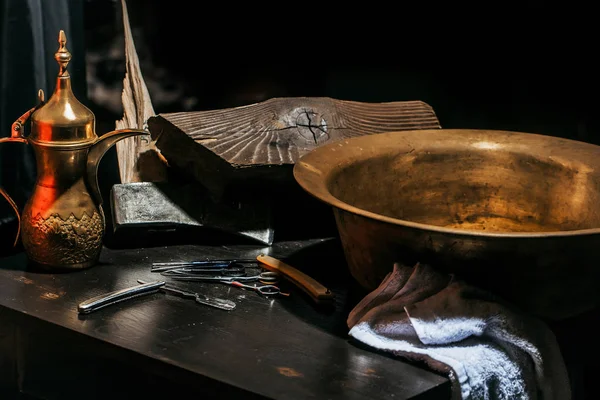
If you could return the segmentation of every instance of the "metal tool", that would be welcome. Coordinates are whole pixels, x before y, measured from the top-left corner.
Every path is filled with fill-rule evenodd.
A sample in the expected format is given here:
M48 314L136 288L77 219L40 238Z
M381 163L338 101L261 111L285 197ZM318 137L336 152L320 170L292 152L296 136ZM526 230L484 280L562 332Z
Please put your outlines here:
M162 267L191 266L189 265L198 266L228 265L235 263L256 263L256 259L220 259L218 260L205 260L185 261L163 262L157 262L151 263L153 267Z
M246 276L238 276L216 275L185 274L172 274L168 275L172 280L186 281L209 282L231 282L235 281L242 282L256 282L262 279L267 279L265 280L273 279L266 275L265 276L265 271L261 273L256 275Z
M167 283L164 281L157 281L153 282L150 282L135 286L126 288L96 296L82 302L78 306L78 312L81 314L88 314L110 305L112 305L122 301L130 299L144 295L158 292L160 288L164 286Z
M114 144L122 139L150 134L147 130L133 129L120 129L98 136L95 131L95 115L75 97L70 76L67 68L72 56L66 46L67 41L65 31L59 30L58 47L54 57L58 64L58 73L53 94L46 102L43 90L38 91L39 102L13 123L10 132L10 137L0 138L0 143L8 142L30 144L37 161L37 180L30 197L23 207L20 220L21 241L30 264L52 271L77 270L90 267L97 263L102 249L105 224L103 201L98 183L98 167L104 155ZM25 127L30 128L27 136Z
M282 293L279 287L270 284L258 286L249 285L236 281L221 281L223 283L241 288L256 291L261 294L266 296L271 295L280 295L289 296L289 293Z
M329 302L333 299L333 293L314 279L297 269L281 261L270 256L262 255L258 255L257 260L261 266L270 271L280 273L287 279L309 295L316 303Z
M198 303L221 309L229 311L236 308L236 304L232 301L224 299L214 297L210 297L200 293L190 291L175 287L171 285L164 285L159 288L159 290L165 292L173 294L178 295L185 298L192 298ZM147 283L147 282L138 279L138 283L143 285Z
M160 272L161 275L166 276L196 275L205 275L210 274L214 275L216 274L224 276L244 276L246 273L245 268L224 268L218 269L196 268L180 268L172 269Z
M195 261L183 261L159 263L152 263L151 272L160 272L172 270L184 269L199 271L214 271L226 269L232 271L230 270L238 269L242 270L246 268L242 263L256 263L256 260L217 260Z
M144 295L154 293L161 291L182 296L188 298L194 298L198 303L225 310L232 310L236 307L235 303L229 300L211 297L198 293L188 291L169 285L164 281L145 282L141 280L137 281L142 285L138 285L99 295L82 302L78 306L78 312L81 314L88 314L110 305Z
M279 273L270 271L266 271L268 272L262 272L259 276L259 282L264 284L267 285L274 285L279 281L280 275Z
M495 130L435 129L383 133L345 140L330 146L324 145L305 155L294 166L293 175L303 189L332 209L338 223L338 234L350 274L367 291L375 290L392 270L395 263L412 266L417 262L430 264L437 270L463 277L478 288L489 291L529 313L548 320L564 320L600 307L600 254L598 250L600 227L600 146L546 135Z
M227 261L209 262L195 262L180 262L158 263L153 263L151 269L152 272L158 272L175 269L184 268L198 268L215 269L226 268L230 266L231 262Z

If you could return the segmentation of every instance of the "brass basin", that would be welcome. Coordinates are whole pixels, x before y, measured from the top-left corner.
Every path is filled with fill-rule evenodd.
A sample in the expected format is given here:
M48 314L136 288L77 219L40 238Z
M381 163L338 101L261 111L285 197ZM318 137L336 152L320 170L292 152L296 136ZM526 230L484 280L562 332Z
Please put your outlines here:
M482 130L419 130L384 133L353 138L322 146L303 156L294 167L294 177L304 190L332 207L350 271L356 280L367 289L375 289L397 261L410 265L418 262L428 263L447 272L453 273L478 286L492 291L526 311L548 319L562 319L595 307L600 297L600 147L582 142L529 133Z

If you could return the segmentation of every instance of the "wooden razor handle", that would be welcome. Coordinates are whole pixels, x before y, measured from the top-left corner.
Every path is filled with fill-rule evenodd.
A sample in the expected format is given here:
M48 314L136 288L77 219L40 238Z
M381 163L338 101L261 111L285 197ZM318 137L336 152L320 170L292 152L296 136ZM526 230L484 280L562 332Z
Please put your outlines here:
M326 301L331 301L333 298L333 293L328 289L312 278L299 270L273 257L264 255L259 255L256 260L266 269L273 272L278 272L298 287L307 293L315 302L320 303Z

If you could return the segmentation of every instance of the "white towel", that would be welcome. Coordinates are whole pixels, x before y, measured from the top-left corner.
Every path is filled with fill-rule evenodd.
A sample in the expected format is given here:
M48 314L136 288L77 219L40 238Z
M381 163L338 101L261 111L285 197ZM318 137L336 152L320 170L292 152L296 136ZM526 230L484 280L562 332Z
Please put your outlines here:
M353 309L348 318L349 335L366 345L417 361L423 361L432 369L447 375L451 382L453 399L523 399L570 400L571 394L566 368L555 337L543 321L523 313L490 293L471 286L451 275L444 274L427 265L419 264L410 268L395 263L393 270L375 291L369 294Z

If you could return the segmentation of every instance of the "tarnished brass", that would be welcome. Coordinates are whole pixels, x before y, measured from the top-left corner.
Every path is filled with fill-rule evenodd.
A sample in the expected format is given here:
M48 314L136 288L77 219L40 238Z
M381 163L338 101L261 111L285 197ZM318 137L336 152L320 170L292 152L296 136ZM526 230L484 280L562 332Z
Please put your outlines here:
M491 291L539 316L556 319L574 315L598 305L600 296L600 147L592 144L530 133L480 130L423 130L386 133L344 140L317 148L300 159L294 167L294 177L306 191L333 207L340 236L351 273L367 290L376 288L396 261L411 265L417 262L428 263Z
M59 34L59 48L55 55L59 68L55 91L45 103L43 91L39 92L39 104L28 111L12 125L11 137L0 140L0 142L19 142L31 144L34 150L37 166L37 181L32 195L24 207L20 220L20 230L23 246L31 262L48 269L77 269L89 267L96 263L101 252L105 223L97 177L98 164L107 150L119 140L136 135L148 135L146 130L126 129L110 132L99 138L95 132L95 115L77 99L72 92L70 75L66 68L72 56L67 49L65 33L61 30ZM29 137L24 135L24 125L29 118L31 124Z

